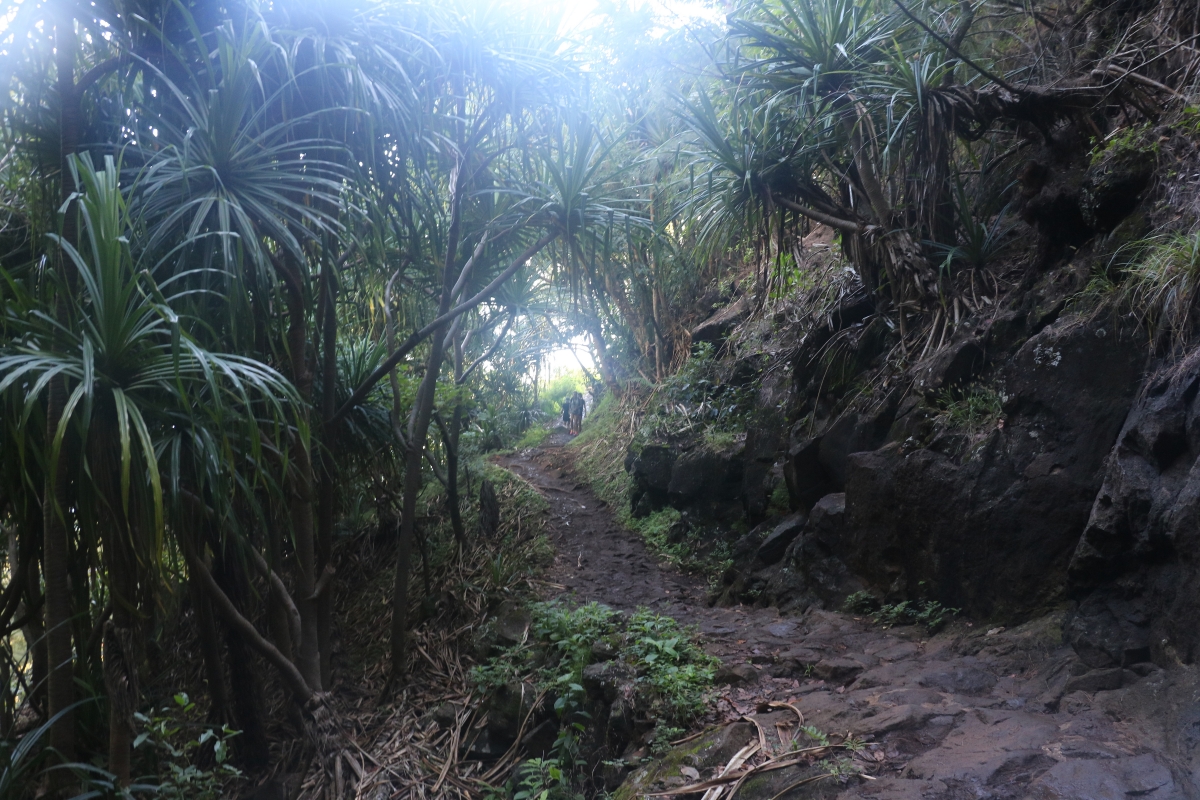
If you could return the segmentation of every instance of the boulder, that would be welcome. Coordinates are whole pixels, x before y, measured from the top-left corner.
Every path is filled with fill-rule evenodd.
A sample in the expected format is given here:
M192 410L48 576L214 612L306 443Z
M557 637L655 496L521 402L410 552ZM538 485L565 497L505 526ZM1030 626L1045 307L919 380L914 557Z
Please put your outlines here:
M1123 670L1118 668L1092 670L1080 675L1069 678L1064 687L1064 693L1069 694L1076 691L1091 693L1098 691L1119 689L1123 681Z
M724 665L716 671L713 681L715 685L725 685L754 684L758 682L759 676L757 669L753 665L746 663Z
M631 495L631 508L638 510L641 503L645 506L643 516L662 508L667 504L672 472L676 456L671 448L659 445L647 445L637 453L630 452L626 458L625 467L632 477L634 485Z
M588 698L598 702L611 703L624 695L624 690L632 686L636 679L636 672L634 668L620 661L610 660L589 665L582 671L582 684Z
M724 339L730 331L745 319L752 307L751 300L748 296L743 296L719 309L711 316L692 329L690 333L692 343L709 342L715 343Z
M1133 333L1110 330L1111 321L1084 321L1066 316L1027 340L1001 373L1006 393L1007 423L960 449L908 451L896 441L875 451L854 453L847 456L845 492L845 533L832 548L863 581L889 599L907 599L927 592L944 604L978 615L1022 614L1064 598L1067 568L1101 483L1106 459L1132 402L1145 359L1144 341Z
M679 456L673 463L667 495L671 506L702 520L714 519L720 522L730 522L743 516L741 496L744 461L744 444L739 444L727 450L716 451L703 447L698 447Z
M1080 759L1063 761L1051 767L1029 787L1028 796L1031 800L1117 800L1134 797L1174 798L1178 796L1175 782L1169 769L1149 753L1137 756L1108 759Z
M931 392L964 383L976 374L985 365L985 354L980 342L973 337L948 344L913 368L914 387L923 392Z
M821 498L813 507L809 515L807 527L810 535L821 540L824 545L831 549L835 547L844 533L845 517L845 493L832 493Z
M792 436L784 466L784 476L788 489L791 508L807 511L818 499L826 494L834 487L820 460L821 436L804 436L805 429L801 423L793 428Z
M814 666L813 673L818 677L831 683L844 684L849 684L866 668L864 664L851 658L824 658Z
M756 553L756 560L763 564L772 564L782 559L789 546L800 534L804 528L807 518L803 512L797 512L785 518L775 526L758 547Z
M832 424L821 439L818 460L835 492L845 486L847 462L852 453L875 450L886 441L894 418L896 407L890 403L885 403L869 413L845 413Z
M1081 601L1075 618L1068 624L1067 637L1082 659L1096 667L1128 665L1151 657L1162 665L1191 661L1200 655L1200 565L1194 556L1200 549L1200 357L1199 348L1148 381L1123 426L1109 460L1102 487L1094 499L1086 526L1070 561L1069 577Z

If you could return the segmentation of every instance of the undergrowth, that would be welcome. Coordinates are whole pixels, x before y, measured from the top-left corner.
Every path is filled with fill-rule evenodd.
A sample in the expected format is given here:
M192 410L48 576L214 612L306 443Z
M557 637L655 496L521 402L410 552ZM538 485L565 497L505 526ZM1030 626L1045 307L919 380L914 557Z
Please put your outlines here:
M535 424L526 429L522 436L513 446L513 450L521 450L540 446L550 433L550 429L543 425L539 424Z
M664 744L687 728L707 709L717 662L696 644L694 631L682 628L675 620L641 608L630 616L595 602L573 608L558 601L533 603L530 607L532 619L526 643L505 649L471 671L472 680L481 692L490 693L512 683L530 683L552 700L559 721L559 733L548 756L526 762L515 780L493 796L525 800L572 800L581 796L584 764L578 754L578 740L587 717L583 670L591 664L605 659L626 668L632 677L632 694L625 696L639 718L655 726L650 739Z
M755 380L736 381L726 374L728 367L722 363L711 343L697 344L691 355L679 370L655 387L647 412L639 421L639 434L646 439L665 438L700 433L708 440L745 430L746 419L752 410L756 391Z
M935 404L939 411L939 415L951 427L974 432L978 432L994 427L1003 414L1004 397L996 390L984 385L974 383L962 388L950 388L941 390L935 397Z
M595 602L573 608L558 601L532 603L530 607L532 622L527 643L509 648L472 670L472 679L482 690L489 691L514 681L528 681L555 698L556 708L560 711L582 700L584 668L600 659L597 653L607 650L612 660L630 667L636 676L633 703L654 722L684 729L704 713L718 661L704 652L695 641L696 632L683 628L672 618L658 615L644 608L627 615Z
M952 617L958 614L960 609L947 607L939 602L930 600L916 601L904 601L885 605L867 591L859 591L847 596L842 609L848 612L866 614L875 622L885 627L904 625L919 625L924 627L931 633L935 633L946 625Z
M1181 344L1193 327L1192 313L1200 286L1200 231L1191 234L1171 233L1149 238L1143 242L1142 257L1128 267L1126 277L1120 287L1120 295L1154 332L1170 336L1176 344Z

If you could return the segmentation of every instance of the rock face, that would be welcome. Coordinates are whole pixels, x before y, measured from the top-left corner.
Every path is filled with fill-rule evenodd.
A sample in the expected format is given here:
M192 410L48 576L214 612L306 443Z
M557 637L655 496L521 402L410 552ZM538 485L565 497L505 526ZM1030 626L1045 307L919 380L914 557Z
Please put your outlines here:
M717 451L702 445L680 452L662 445L647 445L637 454L630 454L626 460L626 469L633 478L634 488L630 498L634 517L644 517L669 505L687 513L697 520L730 523L744 514L742 497L745 445L741 443Z
M1200 351L1149 380L1122 429L1082 537L1071 559L1069 573L1073 587L1082 598L1077 612L1067 627L1067 636L1083 658L1094 666L1120 666L1152 659L1160 663L1194 662L1200 643L1200 570L1194 557L1200 547L1200 406L1196 399L1200 389L1200 355Z
M677 790L712 778L742 746L766 749L741 766L743 770L812 744L797 727L798 717L837 741L848 732L861 740L857 752L786 759L783 768L750 772L735 794L739 800L834 797L850 800L1127 800L1138 797L1178 800L1200 796L1200 751L1196 746L1200 720L1200 671L1196 667L1089 670L1061 639L1062 611L1011 628L986 630L959 620L935 636L914 628L885 629L851 615L813 609L788 620L778 651L763 654L762 678L724 693L730 702L729 724L633 769L614 797L626 800ZM855 768L782 792L828 768L836 760Z
M1065 585L1066 570L1102 479L1105 458L1120 429L1133 398L1144 359L1144 345L1134 336L1119 336L1101 324L1066 319L1028 339L1003 371L1006 420L964 452L958 447L910 449L897 439L906 431L893 432L892 442L877 450L850 454L846 461L846 533L833 549L857 575L885 596L899 598L919 595L922 588L940 602L978 614L1019 613L1056 601Z

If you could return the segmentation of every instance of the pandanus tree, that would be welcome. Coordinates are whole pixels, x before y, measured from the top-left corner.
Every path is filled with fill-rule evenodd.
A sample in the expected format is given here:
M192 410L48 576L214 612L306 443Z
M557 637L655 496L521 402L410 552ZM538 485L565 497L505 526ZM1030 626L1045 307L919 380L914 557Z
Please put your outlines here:
M71 163L77 179L80 247L59 241L78 278L75 288L58 278L56 289L65 300L66 314L58 319L36 312L22 322L12 322L17 338L0 356L0 395L11 389L22 395L21 424L26 424L55 379L64 382L68 395L45 457L50 470L65 460L75 465L79 524L90 529L102 552L112 616L103 633L104 675L109 710L109 771L128 782L142 640L151 619L168 512L173 503L200 490L165 445L177 436L210 443L205 456L223 460L231 439L244 432L252 441L261 439L260 414L274 421L277 432L291 431L288 409L296 404L295 390L277 371L244 356L214 353L199 345L189 330L194 323L181 315L191 293L177 275L144 259L137 221L130 218L113 159L97 170L86 156ZM51 507L46 512L65 515L68 509ZM194 551L194 542L181 541L185 551Z

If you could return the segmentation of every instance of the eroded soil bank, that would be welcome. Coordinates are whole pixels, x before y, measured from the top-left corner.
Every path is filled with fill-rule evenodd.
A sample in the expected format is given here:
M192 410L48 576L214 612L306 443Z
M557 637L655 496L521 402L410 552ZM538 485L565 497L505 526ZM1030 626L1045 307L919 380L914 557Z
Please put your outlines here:
M741 767L728 769L721 795L700 787L690 796L729 797L734 777L759 764L785 764L781 768L752 770L736 789L740 800L829 796L852 798L946 800L961 798L1179 798L1200 796L1200 680L1194 667L1164 669L1145 662L1131 668L1089 669L1062 640L1063 614L1054 613L1006 630L957 619L934 637L916 626L885 629L864 617L818 609L786 617L773 608L708 606L709 588L702 580L657 563L636 534L624 529L574 470L565 435L555 434L543 446L502 458L500 463L536 487L549 501L555 560L546 577L553 585L548 594L581 602L595 600L626 611L643 605L698 629L706 649L722 661L719 696L708 719L713 730L656 760L646 760L646 749L634 741L623 754L625 779L615 796L626 799L664 792L680 795L715 778L751 750ZM811 758L781 757L804 744L796 712L835 742L859 738L863 746L814 752ZM821 779L831 765L847 774Z

